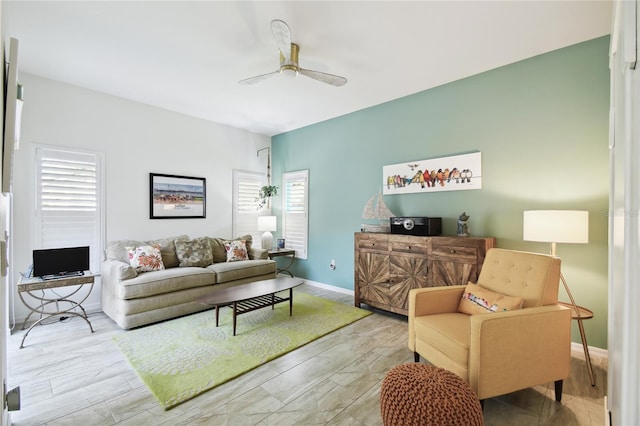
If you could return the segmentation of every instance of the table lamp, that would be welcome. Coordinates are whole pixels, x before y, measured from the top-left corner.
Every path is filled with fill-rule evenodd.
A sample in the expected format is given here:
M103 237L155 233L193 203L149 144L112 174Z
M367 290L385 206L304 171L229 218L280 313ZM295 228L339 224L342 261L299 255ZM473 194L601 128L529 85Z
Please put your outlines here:
M276 222L278 217L274 216L258 216L257 226L259 231L264 231L261 241L262 245L262 249L268 250L272 249L273 241L273 236L271 232L277 230Z
M550 254L555 257L557 243L563 243L584 244L588 243L588 211L564 210L533 210L524 212L523 231L523 240L528 241L547 242L551 244ZM595 384L594 377L582 324L582 319L589 319L594 315L584 308L577 306L563 275L560 272L560 278L571 302L571 306L573 310L572 317L578 321L581 336L592 385Z

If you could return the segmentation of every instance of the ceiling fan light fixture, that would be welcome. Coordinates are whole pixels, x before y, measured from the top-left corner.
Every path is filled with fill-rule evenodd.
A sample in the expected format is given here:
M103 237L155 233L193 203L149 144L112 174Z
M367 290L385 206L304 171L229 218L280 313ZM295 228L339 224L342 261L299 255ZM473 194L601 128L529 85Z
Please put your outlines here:
M289 78L293 78L297 77L298 73L298 68L292 65L285 65L280 68L280 73L284 76Z
M290 32L289 28L285 22L280 20L273 20L271 24L272 33L278 47L280 60L280 65L279 69L270 73L260 75L241 80L239 83L245 85L254 84L278 73L289 78L296 77L300 73L307 77L335 86L341 86L347 83L347 79L343 77L318 71L299 68L299 46L291 41Z

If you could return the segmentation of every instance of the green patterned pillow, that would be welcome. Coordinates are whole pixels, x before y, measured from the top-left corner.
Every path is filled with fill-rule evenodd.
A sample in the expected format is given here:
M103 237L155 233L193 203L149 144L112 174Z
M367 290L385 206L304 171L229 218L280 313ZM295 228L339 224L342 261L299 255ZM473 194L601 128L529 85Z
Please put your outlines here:
M176 252L179 262L179 266L182 267L194 266L205 267L213 263L213 257L208 238L205 237L201 238L197 238L192 240L180 239L174 241Z

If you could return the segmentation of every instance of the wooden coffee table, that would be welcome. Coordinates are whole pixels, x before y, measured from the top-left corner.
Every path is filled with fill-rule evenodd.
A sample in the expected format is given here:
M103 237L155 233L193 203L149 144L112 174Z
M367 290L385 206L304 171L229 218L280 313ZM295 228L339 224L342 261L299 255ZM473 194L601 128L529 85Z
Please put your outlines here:
M287 301L289 301L289 312L291 317L293 310L293 288L302 284L304 281L298 278L286 278L285 277L259 281L237 285L223 289L217 290L212 290L212 292L201 296L196 299L196 302L215 307L216 313L216 328L219 324L219 311L221 307L227 306L231 306L233 310L233 335L236 335L237 316L255 310L270 306L274 309L275 304ZM277 296L276 293L280 292L289 290L289 298L285 297Z

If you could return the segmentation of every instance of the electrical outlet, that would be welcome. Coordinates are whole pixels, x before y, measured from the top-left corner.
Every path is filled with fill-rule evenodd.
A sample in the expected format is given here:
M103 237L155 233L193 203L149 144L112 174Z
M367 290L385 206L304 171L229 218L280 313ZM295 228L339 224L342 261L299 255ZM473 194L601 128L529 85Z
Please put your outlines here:
M336 269L336 265L335 260L331 260L329 267L331 270L335 270Z

